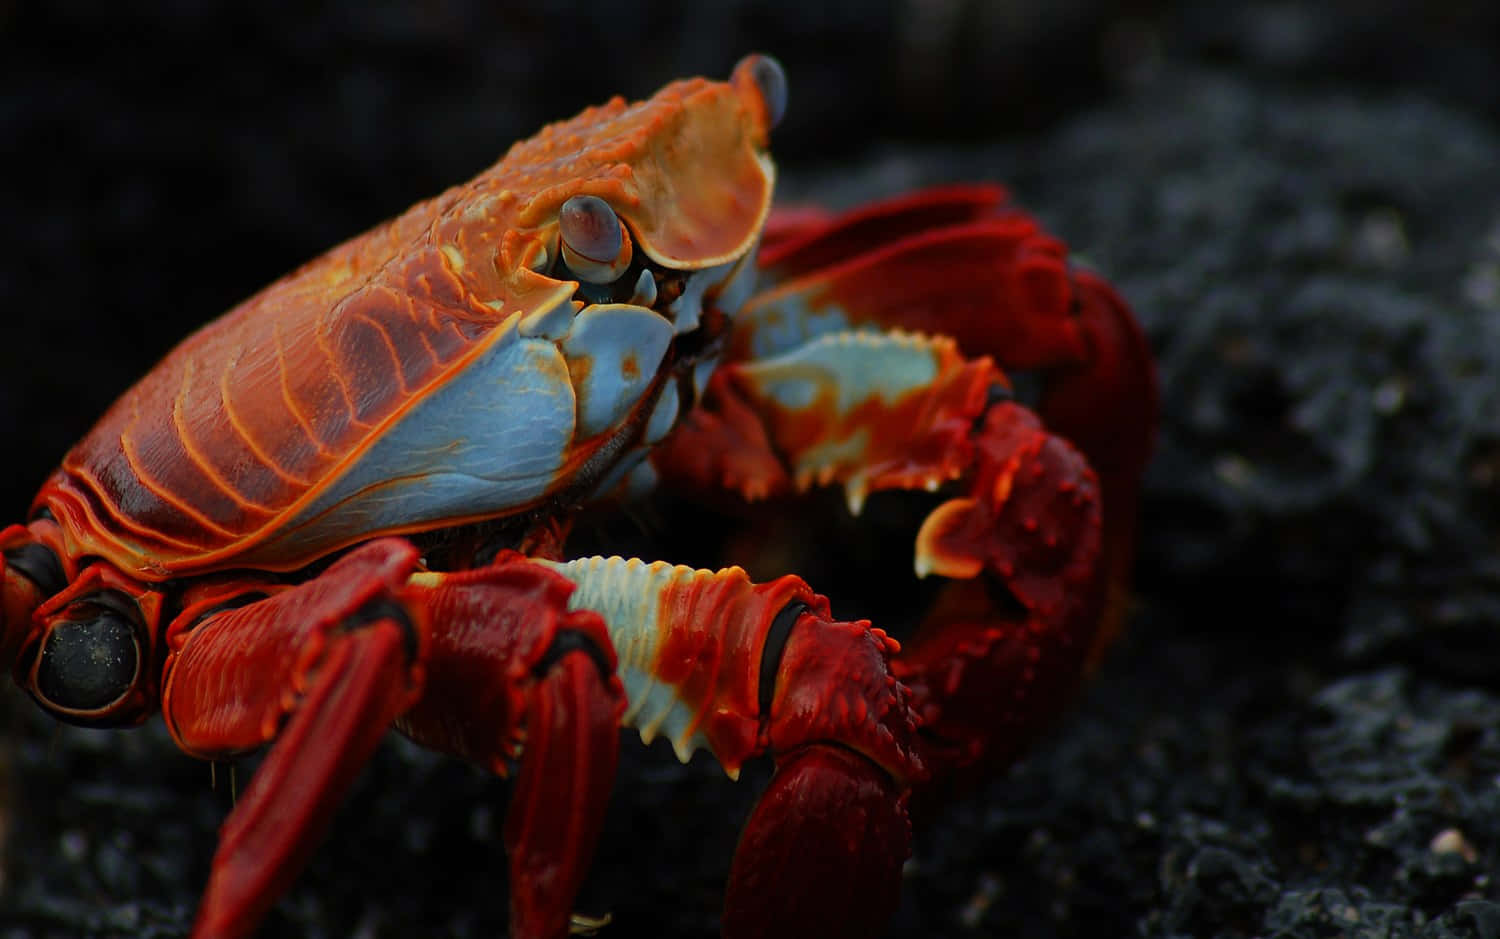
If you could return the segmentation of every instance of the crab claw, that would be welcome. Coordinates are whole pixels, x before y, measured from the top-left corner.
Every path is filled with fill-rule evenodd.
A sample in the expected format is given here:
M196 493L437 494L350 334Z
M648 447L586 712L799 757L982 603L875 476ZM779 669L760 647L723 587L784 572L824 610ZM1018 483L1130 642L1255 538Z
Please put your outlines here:
M866 622L829 622L825 602L819 597L792 628L779 664L770 710L769 739L778 769L743 831L733 863L726 895L723 930L726 937L862 937L878 933L897 904L902 865L909 854L911 833L906 801L910 782L924 774L914 746L916 727L909 691L892 677L887 663L900 646Z
M832 744L811 744L781 757L777 772L744 828L731 872L725 903L724 937L851 937L877 935L897 905L902 864L910 851L911 831L906 802L890 775L862 756Z
M936 775L998 767L1012 759L1065 701L1083 670L1099 620L1106 580L1101 575L1100 499L1096 477L1080 453L1061 438L1046 432L1033 412L1004 401L991 408L975 437L976 467L969 495L944 502L928 516L917 537L916 571L953 578L894 668L898 677L915 691L923 725L924 755Z
M986 570L993 572L1022 605L1050 619L1067 616L1067 607L1092 580L1098 552L1100 502L1096 477L1080 453L1065 440L1045 431L1034 412L1004 401L989 410L974 441L978 466L969 496L947 500L930 514L918 532L915 565L918 576L933 574L960 579L974 578Z
M811 210L779 211L768 223L759 256L763 287L738 314L731 355L744 359L779 353L812 311L820 322L843 320L849 327L911 330L953 337L966 357L989 356L1006 372L1035 372L1041 380L1037 410L1050 430L1082 450L1097 473L1105 496L1103 524L1109 597L1090 657L1095 659L1118 631L1126 610L1142 474L1153 447L1161 407L1156 367L1141 326L1122 296L1100 275L1068 262L1065 246L1009 203L1007 192L992 185L958 185L915 192L836 215Z

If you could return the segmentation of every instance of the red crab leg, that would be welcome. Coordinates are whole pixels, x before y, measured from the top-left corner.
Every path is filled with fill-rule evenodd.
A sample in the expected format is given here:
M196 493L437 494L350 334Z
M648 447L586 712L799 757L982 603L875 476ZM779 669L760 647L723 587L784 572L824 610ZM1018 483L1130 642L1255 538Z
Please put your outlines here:
M502 552L489 567L461 573L416 575L412 585L422 592L434 622L425 696L396 724L404 733L427 746L458 755L504 776L517 756L521 763L503 833L510 861L511 933L517 936L562 936L568 932L571 903L593 855L615 774L625 693L615 673L616 658L602 619L592 611L567 609L573 585L551 569L514 552Z
M389 725L411 707L412 728L426 739L493 765L514 753L522 733L532 734L506 835L515 863L536 862L513 883L517 935L564 936L573 891L592 842L557 844L552 834L531 835L525 822L557 816L564 835L586 834L602 811L612 763L618 695L602 707L587 698L602 683L595 664L543 640L539 645L507 638L537 617L548 626L578 624L603 636L597 620L564 613L568 584L541 567L509 580L502 570L447 578L418 571L416 550L404 541L389 539L367 544L300 586L211 584L198 590L171 629L161 704L169 728L184 751L215 759L272 743L269 753L222 828L219 847L193 931L196 937L247 936L304 865L337 804ZM591 777L578 787L559 767L556 754L598 745L605 747ZM440 702L419 698L432 675L461 683ZM537 776L554 772L560 801L536 791ZM475 716L457 695L474 692L476 704L505 705ZM234 607L260 592L267 598Z
M1155 365L1138 322L1118 292L1091 271L1069 268L1064 244L1042 231L1034 219L1006 204L1007 196L1000 187L979 185L931 189L868 205L834 217L800 211L782 223L773 215L769 242L759 257L767 287L750 299L736 317L732 356L743 359L779 354L818 333L853 327L898 328L954 337L965 356L991 356L1004 370L1040 372L1044 384L1037 408L1049 429L1078 445L1100 476L1105 493L1105 531L1111 598L1101 645L1115 630L1122 615L1134 547L1139 483L1152 448L1160 411Z
M922 190L871 203L837 215L814 206L784 206L774 209L763 232L758 264L770 282L781 282L848 260L889 245L905 236L930 229L974 221L996 215L1010 199L1003 187L991 184L956 184Z
M351 554L313 580L292 589L267 588L267 598L216 613L195 602L171 627L162 695L163 715L174 739L187 752L213 760L275 743L224 825L192 934L201 938L247 936L305 864L334 809L392 720L414 700L421 687L420 659L428 631L423 611L399 604L398 597L416 563L415 550L399 541L382 541Z
M1099 621L1102 581L1099 559L1100 502L1095 478L1077 449L1045 431L1034 414L1007 400L1002 378L988 359L964 360L949 338L839 333L821 337L781 356L724 366L711 381L703 402L659 449L656 466L671 485L702 490L722 485L750 499L800 491L814 484L843 483L853 511L859 511L868 492L891 488L932 490L958 479L963 494L944 502L928 517L917 537L916 572L953 578L914 643L896 660L892 671L916 690L931 767L938 774L1002 763L1052 716L1079 673Z
M727 891L723 929L725 936L862 937L877 933L896 904L901 866L910 851L905 792L923 770L914 750L915 727L908 693L889 672L889 658L898 645L868 623L832 621L827 601L794 576L754 585L738 567L715 572L615 558L588 558L554 566L578 585L572 604L602 613L620 657L620 673L631 701L623 719L649 741L664 732L684 762L697 747L707 747L735 778L745 760L769 752L778 768L741 835Z

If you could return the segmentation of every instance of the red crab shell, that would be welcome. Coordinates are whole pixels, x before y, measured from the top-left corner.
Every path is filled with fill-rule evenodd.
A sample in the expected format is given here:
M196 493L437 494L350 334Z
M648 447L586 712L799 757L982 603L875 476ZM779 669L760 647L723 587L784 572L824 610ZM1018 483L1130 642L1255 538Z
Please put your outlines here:
M352 499L392 502L409 498L426 483L416 471L403 480L372 471L367 481L352 476L383 439L477 361L524 317L570 303L575 285L536 272L556 244L558 207L573 195L603 197L628 226L637 248L662 267L692 272L747 255L768 214L775 172L766 152L769 121L762 98L742 72L729 85L698 79L678 81L647 101L628 104L618 97L516 144L492 169L306 264L189 337L114 405L64 460L33 506L58 516L74 556L98 556L147 580L240 566L287 571L352 542L463 523L477 516L445 513L372 525L322 524L333 497L343 517ZM526 502L488 507L478 518L525 510L565 487L611 434L577 435L558 427L558 452L546 454L545 475ZM573 394L560 359L541 363L535 383L548 395ZM343 479L354 492L335 491Z

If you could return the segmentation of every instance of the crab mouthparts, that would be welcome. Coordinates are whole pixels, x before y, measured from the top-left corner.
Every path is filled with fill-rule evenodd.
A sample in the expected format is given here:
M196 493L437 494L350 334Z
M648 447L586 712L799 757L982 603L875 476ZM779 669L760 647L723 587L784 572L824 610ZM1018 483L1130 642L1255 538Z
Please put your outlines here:
M598 304L627 304L651 310L672 321L676 334L686 334L698 329L704 309L711 308L731 317L753 290L755 279L755 248L739 258L721 265L690 271L669 268L650 260L639 253L622 275L609 283L592 283L569 270L565 261L558 257L552 276L560 280L575 280L579 284L572 298L586 306Z

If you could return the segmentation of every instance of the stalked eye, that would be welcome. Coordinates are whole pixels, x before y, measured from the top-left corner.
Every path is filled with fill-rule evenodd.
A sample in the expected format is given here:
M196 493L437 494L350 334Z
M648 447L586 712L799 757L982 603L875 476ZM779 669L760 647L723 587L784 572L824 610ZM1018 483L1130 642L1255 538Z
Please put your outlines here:
M628 234L611 206L598 196L580 195L569 198L562 206L558 218L562 257L568 268L582 280L597 284L612 283L630 266L632 252Z
M784 69L774 57L761 54L753 54L742 59L734 68L733 79L739 85L742 76L749 79L758 91L766 113L767 130L777 127L784 116L788 98L788 86Z
M84 724L131 722L137 715L115 715L113 706L121 702L136 685L140 670L140 649L134 623L121 612L108 605L83 602L68 607L63 619L55 620L46 635L33 674L33 689L41 702L61 718Z

